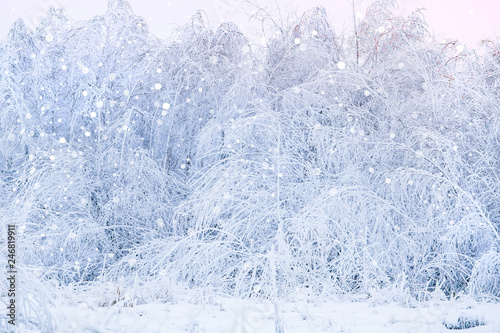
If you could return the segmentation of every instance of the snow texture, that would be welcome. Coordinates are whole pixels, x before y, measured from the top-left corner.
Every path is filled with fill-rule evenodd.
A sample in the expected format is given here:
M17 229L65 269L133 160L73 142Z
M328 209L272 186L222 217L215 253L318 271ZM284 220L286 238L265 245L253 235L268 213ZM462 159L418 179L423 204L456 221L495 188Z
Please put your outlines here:
M105 311L122 311L111 305L125 302L146 313L180 285L233 298L270 302L276 333L287 327L287 306L305 294L317 301L341 297L343 301L379 299L404 303L465 297L492 301L500 298L500 41L485 41L480 53L457 47L457 41L432 42L420 11L403 18L393 15L394 2L387 0L374 1L363 18L356 18L352 34L336 35L323 8L315 8L282 24L261 7L253 17L262 28L263 44L254 44L230 22L213 29L200 11L170 39L161 40L150 33L144 19L135 15L125 0L110 0L108 11L87 21L72 22L59 10L52 9L34 32L19 20L0 44L0 199L1 233L6 236L7 224L17 224L19 269L25 280L21 279L20 320L28 328L46 332L67 331L67 324L49 310L57 298L78 299L77 293L110 287L109 293L95 292L94 299L106 308L88 312L88 316L106 316ZM113 299L116 285L132 291L127 299ZM7 246L2 235L0 250L5 258Z

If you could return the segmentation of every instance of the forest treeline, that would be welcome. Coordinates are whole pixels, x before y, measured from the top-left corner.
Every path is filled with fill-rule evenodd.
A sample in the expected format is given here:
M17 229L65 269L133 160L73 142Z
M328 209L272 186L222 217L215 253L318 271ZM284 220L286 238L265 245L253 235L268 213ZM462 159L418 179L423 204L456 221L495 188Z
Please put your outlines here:
M243 297L314 295L409 295L421 301L437 290L451 297L463 292L479 297L500 297L500 41L488 41L472 51L453 41L438 43L431 37L420 11L403 18L393 15L393 1L376 0L345 36L336 34L323 8L315 8L281 26L262 8L255 13L265 43L255 44L230 22L212 29L200 11L173 37L163 41L150 32L144 19L134 15L127 1L110 0L108 12L85 21L71 21L59 10L52 9L34 32L18 20L0 45L0 211L3 235L7 224L17 224L19 264L41 281L86 285L115 280L157 288L179 283Z

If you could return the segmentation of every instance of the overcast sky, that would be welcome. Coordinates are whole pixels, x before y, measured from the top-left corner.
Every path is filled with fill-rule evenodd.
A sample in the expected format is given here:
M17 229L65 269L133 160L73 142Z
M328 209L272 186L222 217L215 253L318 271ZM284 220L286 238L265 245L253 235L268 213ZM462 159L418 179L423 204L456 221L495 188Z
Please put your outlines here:
M406 14L417 8L426 8L425 15L431 31L437 35L439 40L446 37L459 40L470 48L476 46L481 39L500 37L500 0L399 0L399 14ZM205 10L209 18L215 26L219 23L225 21L232 21L241 26L243 31L247 32L249 28L257 26L256 22L249 23L243 14L244 10L239 0L130 0L134 12L147 20L152 32L158 35L162 35L170 33L176 25L186 24L189 15L194 14L199 9ZM73 19L87 19L96 14L105 12L107 0L0 0L0 35L4 38L10 26L16 19L21 18L31 27L40 20L49 6L66 8L66 14ZM344 30L351 19L351 0L297 0L292 2L284 0L256 0L261 4L279 3L282 8L289 10L296 9L298 13L317 5L321 5L326 8L331 21L335 23L337 31ZM368 1L356 0L358 2L366 4ZM358 10L363 10L362 4Z

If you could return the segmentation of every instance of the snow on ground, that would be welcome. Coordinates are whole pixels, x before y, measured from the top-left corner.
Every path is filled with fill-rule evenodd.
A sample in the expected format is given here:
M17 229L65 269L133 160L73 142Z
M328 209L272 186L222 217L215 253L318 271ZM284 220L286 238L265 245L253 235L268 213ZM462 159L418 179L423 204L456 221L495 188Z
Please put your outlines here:
M124 307L122 302L105 308L82 303L57 310L60 323L60 332L166 332L173 333L177 332L252 333L274 332L274 306L270 301L242 300L214 297L207 300L211 303L204 303L207 299L194 298L165 303L157 302L129 307ZM480 320L484 325L465 330L472 333L487 332L500 332L500 304L488 303L478 303L471 301L450 301L428 302L412 308L393 304L376 305L367 301L354 303L338 302L310 303L304 301L293 303L281 303L279 307L286 333L323 332L375 333L382 332L386 333L395 332L399 333L451 332L444 326L443 322L453 325L457 323L460 316L470 320ZM24 332L36 332L31 330L20 330Z

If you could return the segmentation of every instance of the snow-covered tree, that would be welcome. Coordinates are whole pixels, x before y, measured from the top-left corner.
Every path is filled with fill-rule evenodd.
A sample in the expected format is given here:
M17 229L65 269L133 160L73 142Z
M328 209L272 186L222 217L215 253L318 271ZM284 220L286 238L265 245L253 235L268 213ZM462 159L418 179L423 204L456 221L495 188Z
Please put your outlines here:
M279 23L263 10L257 12L263 20L263 43L255 46L232 22L211 28L203 12L198 12L167 41L151 35L144 20L135 15L126 1L110 0L107 13L82 22L71 22L60 10L52 10L34 32L18 20L0 47L0 213L6 222L18 224L21 264L43 280L52 279L62 283L96 284L105 281L132 283L139 277L148 288L164 291L165 283L184 283L245 297L290 297L305 292L317 295L370 295L390 291L424 299L437 289L449 296L462 292L499 297L500 150L498 42L489 42L482 57L453 41L442 44L431 41L419 11L406 17L393 16L393 1L374 1L363 19L355 19L352 35L339 36L334 30L323 8L313 8L289 23Z

